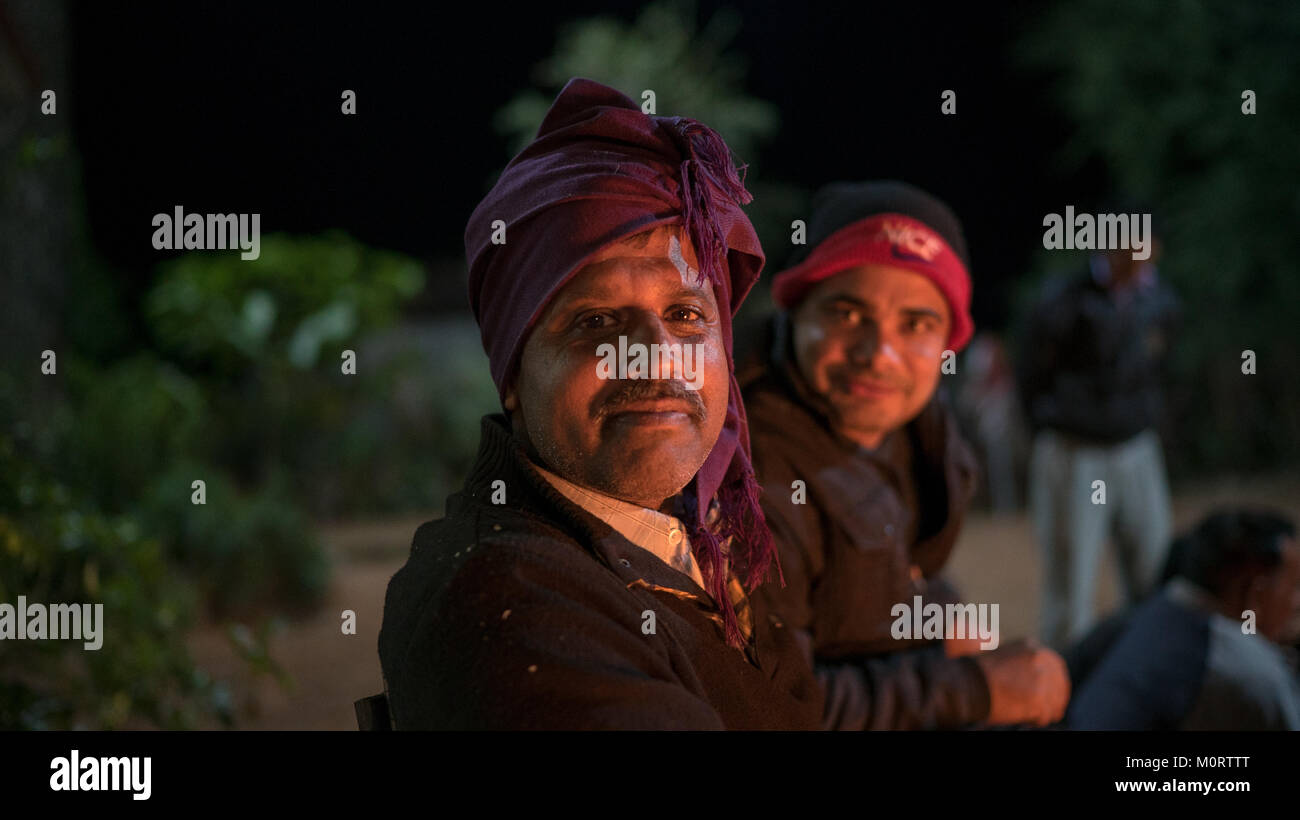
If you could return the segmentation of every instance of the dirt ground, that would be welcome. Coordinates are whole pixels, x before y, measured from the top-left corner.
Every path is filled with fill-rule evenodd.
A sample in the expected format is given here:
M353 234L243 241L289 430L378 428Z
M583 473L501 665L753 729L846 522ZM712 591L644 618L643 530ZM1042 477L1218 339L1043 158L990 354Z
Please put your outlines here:
M387 580L404 563L412 534L424 517L397 520L331 524L321 529L336 566L327 602L311 616L290 621L271 641L272 655L293 680L287 690L268 677L253 678L239 662L221 630L212 626L195 631L189 645L199 663L213 675L228 682L234 695L241 729L356 729L352 701L383 689L376 647ZM948 569L966 601L998 603L1003 641L1036 633L1039 602L1039 564L1026 514L1000 515L972 512ZM1275 506L1300 519L1300 474L1267 478L1229 479L1179 488L1174 497L1175 530L1179 532L1218 505L1248 503ZM1108 553L1101 575L1098 602L1102 612L1114 606L1118 599L1113 557ZM356 613L356 635L341 634L341 611L349 609Z

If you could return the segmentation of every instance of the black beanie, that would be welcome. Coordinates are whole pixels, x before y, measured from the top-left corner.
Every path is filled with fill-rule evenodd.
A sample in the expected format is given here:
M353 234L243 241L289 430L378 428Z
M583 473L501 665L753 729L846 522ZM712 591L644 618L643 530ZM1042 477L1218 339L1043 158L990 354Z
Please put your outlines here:
M898 213L921 221L941 236L969 271L970 262L961 223L951 209L943 202L919 188L901 181L886 180L861 182L836 182L825 185L815 193L812 202L812 215L808 221L806 243L796 247L785 267L791 268L803 261L813 249L840 228L879 213Z

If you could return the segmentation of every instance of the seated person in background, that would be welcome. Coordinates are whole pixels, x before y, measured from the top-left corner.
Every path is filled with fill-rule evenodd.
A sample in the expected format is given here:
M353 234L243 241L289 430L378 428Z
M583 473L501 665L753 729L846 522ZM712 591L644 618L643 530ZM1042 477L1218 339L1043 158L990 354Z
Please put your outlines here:
M1300 730L1300 679L1284 642L1294 642L1295 613L1300 603L1300 552L1293 523L1278 515L1264 511L1239 510L1214 513L1178 543L1176 576L1130 614L1071 702L1067 720L1069 728L1115 730Z
M773 297L782 310L772 317L755 359L741 374L766 518L777 543L786 587L768 585L761 593L803 641L826 695L824 727L834 729L939 729L982 725L1049 724L1062 718L1069 693L1065 665L1056 652L1026 644L961 648L929 636L894 634L895 606L912 607L918 595L928 604L959 603L940 575L957 539L978 468L939 389L945 351L959 351L971 337L969 265L960 223L946 205L923 191L898 181L830 184L815 196L803 258L773 280ZM974 657L951 657L972 650Z
M1122 608L1104 617L1082 638L1067 648L1063 655L1069 671L1072 692L1078 691L1084 681L1088 678L1124 631L1140 604L1159 592L1165 584L1181 573L1181 558L1185 554L1193 533L1187 533L1174 539L1170 546L1160 575L1153 589L1137 603Z
M535 138L511 163L472 215L466 233L470 297L505 413L484 417L479 452L463 491L449 498L445 518L419 527L408 562L389 583L378 649L397 729L817 729L820 693L799 647L745 591L763 580L775 552L758 506L739 391L732 372L730 319L759 275L764 259L758 239L740 206L749 199L719 135L692 119L647 116L623 93L577 78L562 90ZM645 351L653 346L680 350L665 374L662 356L645 372ZM610 364L602 348L624 350L641 348L640 360Z

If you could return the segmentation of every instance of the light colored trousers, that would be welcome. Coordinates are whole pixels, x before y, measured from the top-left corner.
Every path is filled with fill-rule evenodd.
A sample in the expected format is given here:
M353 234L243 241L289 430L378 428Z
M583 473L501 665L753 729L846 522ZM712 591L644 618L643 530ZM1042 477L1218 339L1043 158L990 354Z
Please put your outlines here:
M1049 430L1035 436L1030 466L1030 504L1043 567L1041 634L1045 643L1060 650L1083 636L1096 619L1094 608L1097 578L1103 544L1113 535L1117 550L1119 572L1126 604L1137 601L1156 580L1170 540L1171 510L1162 449L1156 432L1149 430L1116 445L1093 445ZM1097 503L1094 481L1104 481L1105 503Z

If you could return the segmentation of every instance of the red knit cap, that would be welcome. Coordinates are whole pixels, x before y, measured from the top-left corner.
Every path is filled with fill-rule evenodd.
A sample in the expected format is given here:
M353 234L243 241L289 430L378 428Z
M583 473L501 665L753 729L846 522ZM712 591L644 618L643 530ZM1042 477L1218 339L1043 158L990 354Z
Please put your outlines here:
M817 242L805 259L774 277L772 291L774 301L786 310L795 307L813 286L840 273L862 265L875 264L905 269L925 276L940 290L950 309L951 321L947 347L955 352L963 349L973 335L974 325L970 312L972 283L964 258L964 241L950 211L924 192L901 183L839 184L828 187L829 195L822 195L828 210L837 209L839 214L831 217L842 225ZM853 212L855 199L868 197L905 202L919 202L922 206L914 209L933 213L962 246L959 251L938 231L925 221L901 212L867 210L866 214L845 224L845 214Z

